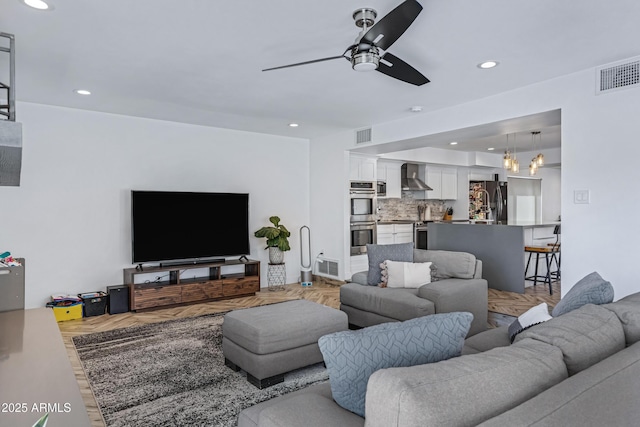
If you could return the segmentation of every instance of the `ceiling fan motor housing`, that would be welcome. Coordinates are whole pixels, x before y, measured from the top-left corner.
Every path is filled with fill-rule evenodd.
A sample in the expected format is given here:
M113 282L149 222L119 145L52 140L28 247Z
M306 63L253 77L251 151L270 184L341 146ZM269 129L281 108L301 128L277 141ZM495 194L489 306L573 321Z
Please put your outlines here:
M379 64L379 52L377 48L373 46L369 49L365 51L359 51L357 46L353 48L351 58L352 68L357 71L370 71L378 69Z

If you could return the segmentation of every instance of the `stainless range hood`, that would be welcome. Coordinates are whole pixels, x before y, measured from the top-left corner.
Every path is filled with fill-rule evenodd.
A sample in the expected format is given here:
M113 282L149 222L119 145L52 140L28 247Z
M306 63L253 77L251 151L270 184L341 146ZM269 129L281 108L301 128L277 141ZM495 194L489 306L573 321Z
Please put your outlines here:
M0 119L0 186L20 186L20 178L22 155L22 124L15 122L15 40L13 35L0 32L0 41L8 40L9 47L0 44L0 52L9 53L9 85L0 81L0 90L6 91L6 103L0 104L0 116L7 118L5 119Z
M20 186L20 180L22 157L22 127L21 123L5 120L0 120L0 186Z
M402 190L421 191L431 191L434 190L417 177L419 177L419 165L410 163L404 163L401 168L401 186Z

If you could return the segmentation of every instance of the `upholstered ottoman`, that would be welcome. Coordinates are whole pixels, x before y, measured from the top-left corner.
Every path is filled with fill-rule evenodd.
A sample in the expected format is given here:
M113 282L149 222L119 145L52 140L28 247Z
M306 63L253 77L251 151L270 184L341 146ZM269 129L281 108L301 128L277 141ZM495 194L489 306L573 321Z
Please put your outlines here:
M243 369L247 374L247 380L260 389L284 381L284 373L321 362L323 358L318 346L318 340L321 336L348 329L348 318L344 312L306 300L294 300L270 305L232 311L225 316L222 328L223 334L223 352L227 366L237 371Z

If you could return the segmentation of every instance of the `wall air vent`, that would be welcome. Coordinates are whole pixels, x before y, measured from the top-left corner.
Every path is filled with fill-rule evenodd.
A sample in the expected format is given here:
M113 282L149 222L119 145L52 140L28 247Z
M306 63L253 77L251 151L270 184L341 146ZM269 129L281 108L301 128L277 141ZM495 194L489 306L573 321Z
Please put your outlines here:
M367 143L372 141L372 133L371 135L372 129L370 128L367 128L363 129L357 130L355 134L356 144Z
M317 267L316 274L322 276L334 279L339 279L339 261L322 257L318 257Z
M596 94L607 93L617 90L640 86L640 57L601 66L596 69Z

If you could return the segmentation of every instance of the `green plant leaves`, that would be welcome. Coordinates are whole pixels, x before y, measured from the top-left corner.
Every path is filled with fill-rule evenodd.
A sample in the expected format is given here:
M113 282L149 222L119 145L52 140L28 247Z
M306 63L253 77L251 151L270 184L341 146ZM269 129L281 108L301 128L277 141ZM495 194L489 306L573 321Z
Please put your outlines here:
M263 227L258 230L254 233L254 237L267 238L267 246L265 249L269 247L277 247L283 251L287 251L291 250L288 240L291 234L284 225L280 224L280 218L277 216L270 216L269 221L274 225L273 227L269 226Z
M47 413L37 421L32 427L45 427L47 423L49 415L49 413Z

